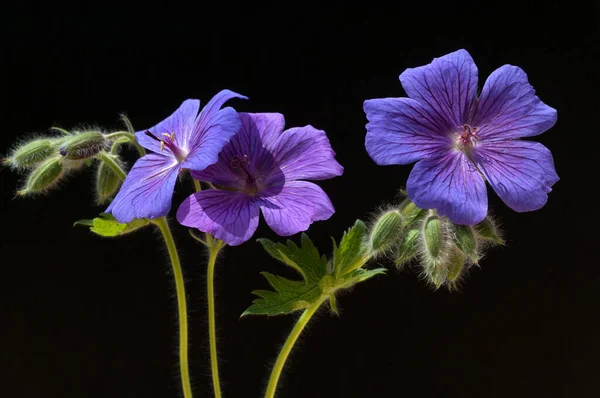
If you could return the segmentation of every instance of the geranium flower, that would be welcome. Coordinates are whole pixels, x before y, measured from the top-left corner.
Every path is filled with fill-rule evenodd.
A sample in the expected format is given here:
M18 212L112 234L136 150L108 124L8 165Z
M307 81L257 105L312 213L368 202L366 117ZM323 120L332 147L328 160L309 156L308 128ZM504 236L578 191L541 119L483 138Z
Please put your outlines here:
M200 101L196 99L186 100L174 113L152 128L135 133L136 139L143 147L152 152L139 159L130 171L117 195L105 212L112 214L120 222L129 222L135 218L148 218L153 219L167 215L171 207L172 196L178 174L184 169L202 170L217 161L218 154L238 130L241 124L237 112L231 107L220 109L225 102L232 98L247 98L228 90L223 90L210 100L198 115Z
M408 195L418 207L436 210L458 224L476 224L485 218L488 206L485 179L509 207L518 212L537 210L545 204L552 185L558 181L550 151L541 144L517 139L541 134L553 126L558 118L556 110L542 103L529 83L525 72L516 66L504 65L492 73L487 80L479 97L477 97L478 71L468 51L460 50L433 60L431 64L406 70L400 75L400 82L410 98L384 98L364 101L364 109L368 120L366 140L366 149L373 160L380 165L417 163L410 174L407 184Z
M260 208L268 225L279 235L288 236L307 229L312 222L328 219L335 211L326 193L317 185L300 179L322 180L341 175L344 169L334 158L334 154L325 132L309 126L284 130L284 115L275 113L248 114L240 113L242 128L219 155L218 162L201 171L192 171L193 178L210 183L216 188L197 192L186 199L178 209L177 218L181 224L207 232L231 245L238 245L248 240L254 233L258 225Z

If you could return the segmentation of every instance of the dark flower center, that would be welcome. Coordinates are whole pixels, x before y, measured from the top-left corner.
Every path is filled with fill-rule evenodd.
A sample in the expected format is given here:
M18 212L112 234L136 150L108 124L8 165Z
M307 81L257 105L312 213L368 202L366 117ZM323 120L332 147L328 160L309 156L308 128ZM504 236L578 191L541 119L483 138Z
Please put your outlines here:
M463 152L468 154L476 144L479 139L478 131L478 127L472 127L468 124L464 124L463 126L458 126L459 130L455 133L457 136L456 143L456 147Z
M234 169L241 171L242 176L245 181L244 192L251 196L256 196L259 190L257 183L257 177L255 176L248 170L247 165L249 165L248 156L246 155L241 156L234 155L229 165Z
M180 163L184 161L188 153L186 149L178 146L176 142L175 134L173 131L170 135L166 133L162 133L161 138L158 137L149 131L147 130L145 134L156 141L160 142L160 150L163 151L165 147L169 149L177 160Z

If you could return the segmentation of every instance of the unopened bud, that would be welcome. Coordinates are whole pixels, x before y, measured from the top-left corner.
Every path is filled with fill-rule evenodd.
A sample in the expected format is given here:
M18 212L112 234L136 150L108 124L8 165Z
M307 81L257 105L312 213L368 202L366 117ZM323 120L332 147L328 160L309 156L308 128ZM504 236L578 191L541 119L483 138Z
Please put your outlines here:
M374 253L380 253L387 250L400 240L403 227L403 218L397 210L392 210L383 214L377 221L373 227L369 239L371 251Z
M456 225L454 231L454 240L457 247L470 260L475 263L479 260L478 246L476 237L474 229L472 226L464 225Z
M418 239L420 235L420 230L416 228L408 230L404 235L403 238L399 244L395 253L395 263L397 267L400 267L412 260L418 252Z
M447 261L452 247L451 242L451 223L445 218L440 217L435 211L429 211L427 216L423 221L421 229L421 251L420 249L421 264L426 278L438 288L446 281L448 273Z
M24 195L42 192L50 188L59 181L63 173L62 157L55 157L49 159L42 163L35 169L31 173L28 178L25 188L17 193L20 195Z
M65 139L60 149L60 154L64 156L67 159L73 160L89 158L94 156L104 149L107 144L107 140L102 133L95 131L89 131L77 133Z
M115 173L111 167L104 162L100 162L97 170L96 179L96 202L100 205L104 204L116 193L121 183L121 177ZM115 162L119 162L118 158L114 157Z
M489 242L489 243L503 245L504 243L501 232L492 218L488 216L483 221L476 225L474 227L478 237Z
M15 149L9 158L5 159L4 162L9 165L16 168L28 168L35 167L36 165L50 157L57 152L54 143L48 139L39 139L30 142L22 146Z
M426 210L420 208L415 205L411 200L407 198L400 205L398 209L403 217L404 222L404 226L407 226L415 222L426 214Z
M455 249L450 252L447 262L447 267L448 271L447 276L447 280L448 288L451 290L456 288L465 267L465 255L460 251Z

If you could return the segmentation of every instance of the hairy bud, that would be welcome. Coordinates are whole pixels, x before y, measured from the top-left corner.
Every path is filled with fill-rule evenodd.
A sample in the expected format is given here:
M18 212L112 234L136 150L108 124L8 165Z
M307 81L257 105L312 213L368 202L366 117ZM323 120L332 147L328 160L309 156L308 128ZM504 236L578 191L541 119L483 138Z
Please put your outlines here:
M385 213L379 217L372 229L369 237L370 251L373 253L381 253L389 249L401 239L402 235L401 235L403 227L403 219L398 210L392 210Z
M29 142L22 146L16 148L12 153L9 158L5 159L3 162L15 168L30 168L34 167L41 162L52 156L56 153L56 145L49 139L38 139Z
M444 217L440 217L435 211L430 210L422 223L420 237L420 258L423 271L425 277L438 288L446 282L448 272L447 261L452 248L452 240L451 233L452 225L448 219Z
M90 158L94 156L104 149L107 144L107 140L103 134L97 131L87 131L85 132L80 132L66 138L64 140L60 149L60 154L64 156L67 159L72 160L76 160Z
M59 181L63 174L64 169L62 159L60 156L48 159L32 171L28 178L25 187L17 193L22 196L30 194L43 192L54 186Z
M112 196L116 193L121 183L120 177L113 170L113 169L104 162L100 162L96 174L96 184L95 188L96 194L96 203L100 205L107 203ZM115 162L119 164L119 160L116 156L108 155L113 157Z
M457 247L472 263L477 263L480 257L478 250L478 243L475 230L474 230L473 226L465 225L456 225L454 229L454 240Z

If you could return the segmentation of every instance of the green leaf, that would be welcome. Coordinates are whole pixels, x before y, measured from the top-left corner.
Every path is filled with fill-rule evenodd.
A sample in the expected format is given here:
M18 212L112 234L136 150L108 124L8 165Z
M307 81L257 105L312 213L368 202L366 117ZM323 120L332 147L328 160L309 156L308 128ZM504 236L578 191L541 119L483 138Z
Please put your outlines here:
M351 228L345 232L338 248L334 240L333 261L334 271L337 276L342 275L342 276L363 265L363 255L365 254L366 250L364 243L366 238L367 232L366 226L361 220L357 220Z
M259 290L254 291L251 293L259 297L253 301L253 305L248 308L242 315L275 315L287 313L306 308L321 296L320 284L316 283L309 284L302 281L294 281L266 272L260 273L266 278L275 291Z
M101 213L99 217L97 217L92 220L88 219L76 221L73 225L81 225L90 227L90 231L98 235L106 237L113 237L123 235L132 232L149 224L150 220L145 218L143 219L135 219L128 223L119 223L111 214Z
M258 239L266 251L273 257L297 271L301 275L301 280L292 280L266 272L261 273L267 280L273 290L256 290L252 292L256 297L252 305L241 315L273 315L284 314L304 309L318 302L329 301L332 312L339 313L335 294L338 290L350 287L385 271L385 269L367 270L362 268L368 259L365 254L364 240L366 233L366 226L359 220L345 233L339 246L334 243L334 259L330 262L325 255L320 255L313 243L306 234L302 234L300 246L289 240L285 244L273 242L267 239Z
M271 241L267 239L257 239L271 256L293 268L300 273L307 283L318 282L321 278L327 274L327 259L319 254L318 250L307 235L304 232L301 236L301 246L299 247L292 241L288 239L287 244L277 243Z

